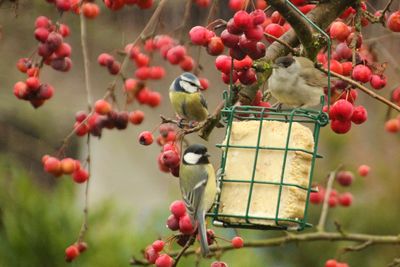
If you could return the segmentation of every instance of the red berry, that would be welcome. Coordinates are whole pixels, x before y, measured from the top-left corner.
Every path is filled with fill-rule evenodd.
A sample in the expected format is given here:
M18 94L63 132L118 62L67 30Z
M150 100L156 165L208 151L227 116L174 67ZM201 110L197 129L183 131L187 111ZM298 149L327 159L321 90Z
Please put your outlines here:
M55 52L56 57L61 57L59 58L66 57L70 57L71 55L71 50L72 52L71 46L67 43L62 43L61 45Z
M251 15L253 19L253 24L256 25L260 25L264 23L266 19L266 17L265 12L261 9L256 9L250 13L250 17Z
M196 45L200 45L203 46L207 45L210 40L212 36L207 28L200 26L195 26L189 31L189 35L192 43Z
M26 85L28 86L30 90L32 90L36 91L40 86L40 82L38 78L36 77L29 77L26 81Z
M284 28L280 25L275 23L271 23L265 27L264 32L269 34L277 38L279 38L285 32ZM271 43L274 42L274 39L270 38L271 37L266 37L267 41Z
M137 92L135 96L137 100L140 104L144 104L148 102L149 94L150 94L150 90L146 87L143 88Z
M163 67L159 66L154 66L150 68L150 78L156 80L162 79L165 75L165 69Z
M182 70L187 71L191 71L194 67L194 62L193 58L187 55L183 58L183 59L179 64Z
M183 215L185 216L180 217L179 222L179 229L181 233L186 234L192 234L194 231L195 230L193 225L192 224L191 220L188 214Z
M89 126L88 128L87 124L82 124L79 122L75 122L74 127L75 134L79 136L83 136L87 134L89 131Z
M183 217L186 213L186 207L183 201L179 200L175 200L177 201L172 202L169 208L169 209L174 216L178 218L179 218Z
M364 177L368 175L370 171L370 167L367 165L360 165L358 169L358 171L359 175Z
M186 49L184 46L180 45L176 46L175 46L168 50L167 55L167 59L171 64L175 65L180 63L184 58L186 54Z
M226 28L229 33L233 34L237 34L239 35L243 33L243 30L241 29L234 23L234 19L232 18L228 21L227 26L227 28Z
M100 115L106 115L111 112L112 108L111 104L105 100L104 99L100 99L95 102L95 112L99 114Z
M140 134L138 139L140 144L144 145L148 146L146 145L151 145L153 142L153 137L152 133L148 131L145 131Z
M136 65L138 68L146 66L148 66L150 61L150 58L146 55L142 53L140 53L135 57L134 61L135 60Z
M146 9L151 8L153 4L153 0L137 0L137 4L140 9Z
M244 246L244 242L242 238L238 236L234 237L231 241L232 246L235 248L240 248Z
M392 31L396 32L400 32L400 11L395 11L397 12L392 13L389 17L387 21L387 27Z
M70 35L70 28L66 25L64 24L60 24L59 29L59 33L64 37L66 37Z
M352 204L353 197L351 193L347 192L342 194L339 197L339 204L342 206L348 207L349 206Z
M354 180L354 176L352 172L348 171L341 171L337 173L336 178L340 185L344 186L348 186L351 185L352 181Z
M44 43L47 39L49 35L50 32L49 31L47 28L37 28L34 33L36 39L41 42Z
M150 78L151 74L151 68L146 66L138 68L135 72L135 77L140 80L146 80Z
M245 35L247 39L255 41L261 41L264 35L264 31L262 27L258 25L256 27L250 28L245 31Z
M224 262L218 261L214 261L216 262L211 263L211 267L228 267L228 265ZM264 0L262 1L265 2Z
M231 69L232 60L231 57L225 55L221 55L217 57L215 61L215 65L217 69L226 74L229 74Z
M226 28L221 34L220 37L224 45L230 48L233 48L237 46L239 41L240 36L235 34L230 33Z
M102 66L107 66L112 65L115 60L114 57L109 54L105 53L103 53L99 55L97 59L98 63Z
M170 150L162 153L162 160L165 166L169 168L175 168L179 166L180 162L180 158L179 154L175 151L174 150Z
M246 1L242 0L229 0L229 1L228 5L230 9L234 11L238 11L244 9Z
M329 30L330 34L330 36L332 39L336 39L340 41L344 41L349 36L350 32L350 30L348 26L344 23L340 21L336 21L332 23Z
M167 226L170 230L175 231L179 229L179 219L173 215L170 215L167 220Z
M325 267L337 267L337 261L333 259L329 259L331 260L327 260L325 264Z
M59 174L61 170L61 161L54 157L48 157L44 163L44 170L49 173L54 174Z
M40 16L36 18L35 23L35 27L38 28L47 28L51 25L51 21L46 17L44 16Z
M196 0L195 3L200 7L205 8L209 6L211 2L211 0Z
M336 101L332 106L329 113L330 118L334 120L338 120L343 122L346 121L350 121L352 117L354 111L354 107L353 106L350 102L343 99L339 99L341 100Z
M342 59L346 60L351 58L352 56L352 49L349 48L347 44L348 43L342 42L337 45L335 51L336 51L336 55L340 58L338 59Z
M337 196L331 196L333 195L329 196L328 201L329 208L330 207L334 207L338 204L338 200Z
M76 169L76 160L75 160L71 158L65 158L61 160L61 169L64 174L72 174Z
M347 133L351 128L351 121L344 121L336 120L332 120L330 125L332 130L336 133L341 134Z
M351 121L356 124L360 124L364 123L367 119L368 118L368 114L366 110L363 106L358 106L354 108L353 114L351 118Z
M332 59L330 62L330 69L331 71L339 74L343 74L343 69L342 65L339 61ZM328 68L328 62L325 62L324 64L324 68Z
M385 130L388 132L392 133L396 133L400 131L400 123L399 119L395 118L391 119L389 119L385 124Z
M369 67L362 65L358 65L354 67L352 74L352 78L357 81L359 81L363 83L369 82L370 81L372 72L371 71Z
M61 11L68 11L71 9L72 3L71 5L71 0L55 0L56 7Z
M138 81L136 79L128 78L130 79L126 79L124 83L124 90L127 92L135 90L138 84Z
M149 263L154 264L158 258L159 256L158 252L151 246L148 246L145 250L145 251L144 255L146 259Z
M157 240L153 242L152 245L153 249L157 252L159 252L163 250L165 244L164 241L161 240Z
M215 55L213 56L220 55L224 50L224 45L220 37L215 36L210 39L207 46L207 52L211 55Z
M324 198L324 193L321 191L317 191L319 192L311 192L310 195L310 202L314 204L319 204L323 202Z
M249 85L252 84L257 81L256 72L254 69L251 68L246 70L238 72L238 77L240 82L245 85Z
M78 169L73 172L72 175L73 180L77 183L82 183L86 182L89 178L89 174L86 170L82 169Z
M111 65L107 65L107 68L108 70L111 75L115 75L119 74L121 68L121 64L117 61L114 61Z
M246 11L242 10L235 12L233 19L235 26L241 29L247 29L253 26L253 19Z
M350 76L352 72L353 67L352 62L343 62L341 63L342 67L342 75L346 76Z
M208 79L204 78L201 78L199 79L201 87L201 88L199 89L204 90L208 89L209 85L209 83Z
M159 256L155 262L155 266L158 267L172 267L173 265L174 260L168 255L167 254L163 254Z
M133 111L129 113L129 120L132 124L136 125L141 124L144 119L144 112L143 112L139 110L135 110L137 111Z
M73 260L77 257L78 257L80 253L77 246L76 245L72 245L68 247L67 247L65 251L65 259L68 263L69 262Z
M149 106L154 107L158 106L160 104L161 100L161 94L157 92L149 92L147 102L146 102Z
M84 15L84 16L90 19L96 18L99 14L100 13L100 9L98 5L94 3L90 3L85 2L87 3L83 3L81 9L82 7L82 11Z
M379 90L386 86L387 80L385 76L383 75L377 75L375 74L371 76L370 83L371 85L374 89Z
M80 253L82 253L86 251L88 247L88 246L86 242L80 242L76 245Z

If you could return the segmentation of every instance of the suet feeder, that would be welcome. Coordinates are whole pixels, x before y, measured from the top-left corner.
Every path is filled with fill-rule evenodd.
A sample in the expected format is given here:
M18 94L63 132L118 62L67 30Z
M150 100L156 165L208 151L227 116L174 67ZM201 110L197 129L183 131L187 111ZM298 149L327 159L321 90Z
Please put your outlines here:
M222 118L227 125L225 139L222 143L217 145L222 151L220 171L221 175L218 184L219 190L214 207L208 215L213 218L213 224L219 226L258 229L296 230L300 231L312 225L307 222L307 213L310 193L312 192L312 181L315 159L322 157L317 153L320 129L329 123L329 119L326 113L322 111L324 99L322 96L320 110L298 108L294 109L281 109L252 106L230 106L231 95L225 91L224 96L226 104L222 111ZM310 21L328 40L328 63L330 56L330 41L328 36L314 24ZM330 99L330 76L328 72L328 106Z

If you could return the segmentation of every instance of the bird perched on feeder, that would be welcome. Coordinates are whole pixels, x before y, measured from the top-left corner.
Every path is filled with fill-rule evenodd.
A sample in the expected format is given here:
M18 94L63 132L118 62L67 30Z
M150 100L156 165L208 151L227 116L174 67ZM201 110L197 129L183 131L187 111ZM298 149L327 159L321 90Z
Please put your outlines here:
M205 213L210 210L214 202L215 196L217 192L216 178L214 169L208 158L207 148L200 144L192 144L184 152L182 159L182 163L180 166L180 186L182 197L193 225L197 225L200 239L201 249L203 256L209 255L209 251L205 221Z
M202 88L199 79L193 74L188 72L184 72L171 83L169 95L171 103L175 111L180 118L190 121L195 121L200 122L206 120L209 114L207 107L207 103L205 99L200 90Z
M291 107L306 107L315 106L320 103L320 99L324 92L322 89L328 85L328 79L321 71L317 69L312 61L305 57L298 57L284 56L276 59L273 65L272 73L268 80L268 85L271 95L281 104L287 105Z

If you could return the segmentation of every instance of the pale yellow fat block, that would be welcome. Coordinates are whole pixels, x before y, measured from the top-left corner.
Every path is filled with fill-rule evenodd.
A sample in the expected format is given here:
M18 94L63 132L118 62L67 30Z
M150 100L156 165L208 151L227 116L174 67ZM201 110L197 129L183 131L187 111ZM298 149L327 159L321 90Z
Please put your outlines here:
M224 182L222 189L219 209L220 217L223 221L233 223L245 223L245 219L224 217L223 214L245 216L250 189L250 183ZM227 157L224 179L235 180L251 180L256 150L253 148L249 149L229 147ZM248 216L276 218L279 185L261 184L253 184L253 192ZM270 150L260 149L258 156L254 180L261 181L280 182L284 155L284 150ZM297 151L288 151L283 183L290 183L305 187L308 186L312 155ZM298 219L303 219L307 192L301 188L284 186L280 200L279 218ZM286 145L289 123L275 121L263 121L260 146L277 147L284 148ZM230 145L256 146L260 121L239 121L232 124ZM294 121L292 125L289 147L313 152L314 144L313 136L310 129ZM276 226L276 222L272 220L250 219L251 223ZM279 225L294 226L292 222L279 222ZM226 145L226 138L222 144Z

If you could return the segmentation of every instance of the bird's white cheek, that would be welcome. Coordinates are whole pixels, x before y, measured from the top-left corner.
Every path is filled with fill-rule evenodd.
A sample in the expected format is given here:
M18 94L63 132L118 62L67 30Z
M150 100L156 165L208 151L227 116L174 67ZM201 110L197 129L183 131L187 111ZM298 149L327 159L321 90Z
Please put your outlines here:
M180 85L185 91L189 93L193 93L197 92L198 88L197 87L190 84L184 81L180 81Z
M189 164L197 164L201 157L202 157L201 155L190 152L190 153L185 154L184 157L185 162L187 162Z

